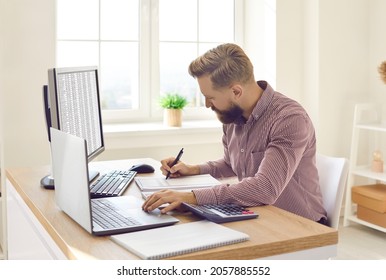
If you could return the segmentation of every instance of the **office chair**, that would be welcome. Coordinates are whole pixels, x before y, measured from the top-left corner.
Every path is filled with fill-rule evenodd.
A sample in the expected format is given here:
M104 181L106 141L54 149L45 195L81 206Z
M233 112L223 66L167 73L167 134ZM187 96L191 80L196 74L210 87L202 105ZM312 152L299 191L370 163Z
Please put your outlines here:
M316 165L318 170L320 186L323 198L323 203L324 207L327 212L327 225L333 228L337 229L339 224L340 211L341 209L344 192L345 191L349 168L349 161L345 158L330 157L320 154L316 154Z

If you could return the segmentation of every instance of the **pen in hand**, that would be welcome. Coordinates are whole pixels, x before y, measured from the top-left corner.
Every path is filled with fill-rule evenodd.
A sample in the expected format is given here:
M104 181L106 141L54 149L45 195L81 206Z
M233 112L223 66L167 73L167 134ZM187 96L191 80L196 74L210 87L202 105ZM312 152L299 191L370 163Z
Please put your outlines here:
M183 153L183 148L182 148L175 159L172 163L170 167L173 167L180 159ZM171 173L169 170L166 177L166 181L168 179L171 174Z

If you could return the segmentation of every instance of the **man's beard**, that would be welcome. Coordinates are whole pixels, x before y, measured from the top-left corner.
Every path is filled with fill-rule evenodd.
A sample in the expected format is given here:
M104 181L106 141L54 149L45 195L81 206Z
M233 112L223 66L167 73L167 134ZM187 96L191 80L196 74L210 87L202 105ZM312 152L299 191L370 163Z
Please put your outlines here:
M218 110L217 108L213 107L211 107L212 110L216 112L218 118L223 124L227 124L232 123L236 120L243 116L243 110L237 105L233 103L231 103L231 105L229 109L225 110Z

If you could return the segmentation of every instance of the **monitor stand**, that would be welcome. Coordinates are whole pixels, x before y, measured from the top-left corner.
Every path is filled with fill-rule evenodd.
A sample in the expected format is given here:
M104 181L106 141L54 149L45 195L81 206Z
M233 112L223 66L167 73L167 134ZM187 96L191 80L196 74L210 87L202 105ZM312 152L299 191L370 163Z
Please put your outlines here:
M54 184L54 179L52 175L48 175L44 177L43 177L40 182L42 187L43 187L46 189L55 189ZM89 182L92 182L98 175L99 177L99 172L97 171L89 170Z

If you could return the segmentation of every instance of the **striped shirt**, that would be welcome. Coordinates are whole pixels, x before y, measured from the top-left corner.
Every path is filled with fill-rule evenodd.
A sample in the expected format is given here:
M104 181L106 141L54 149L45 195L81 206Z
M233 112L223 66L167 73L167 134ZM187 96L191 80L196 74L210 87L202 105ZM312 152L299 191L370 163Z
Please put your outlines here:
M198 204L215 204L234 203L246 206L273 205L312 220L316 221L326 217L326 212L323 207L318 174L315 163L316 141L314 127L309 117L303 108L296 102L277 92L265 81L259 81L258 84L264 91L248 120L230 124L223 124L223 135L224 157L216 161L211 161L200 165L200 174L208 173L217 178L237 176L240 182L233 184L225 184L214 187L194 190Z

